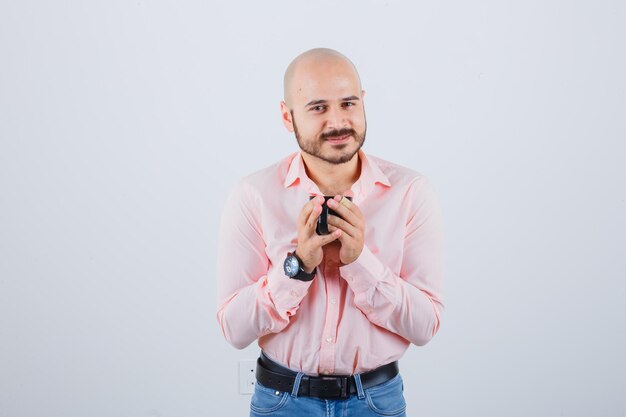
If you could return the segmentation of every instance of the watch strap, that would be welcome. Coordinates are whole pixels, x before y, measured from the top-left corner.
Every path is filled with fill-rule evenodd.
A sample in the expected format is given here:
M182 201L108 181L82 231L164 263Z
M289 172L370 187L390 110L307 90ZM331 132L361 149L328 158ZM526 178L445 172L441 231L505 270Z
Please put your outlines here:
M295 257L298 261L299 266L299 270L298 273L291 279L296 279L298 280L307 282L313 280L316 274L316 268L315 267L311 273L307 273L303 268L303 264L302 260L298 257L295 251L291 254L291 255Z

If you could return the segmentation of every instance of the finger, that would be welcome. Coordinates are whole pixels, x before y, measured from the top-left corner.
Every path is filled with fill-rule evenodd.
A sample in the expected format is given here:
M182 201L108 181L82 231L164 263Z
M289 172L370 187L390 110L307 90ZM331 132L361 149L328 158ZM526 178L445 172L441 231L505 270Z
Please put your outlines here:
M321 247L335 240L340 239L343 235L342 230L340 229L336 229L336 230L327 235L316 235L316 244L320 247Z
M335 196L334 199L338 201L339 201L339 203L345 207L357 216L357 217L362 218L362 214L358 206L347 197L345 196Z
M355 227L360 227L361 223L361 217L360 212L355 204L351 203L350 202L351 206L349 208L342 204L338 201L342 196L335 196L335 198L328 200L328 204L330 208L338 214L341 218L349 223Z
M330 234L334 233L337 231L341 232L340 233L340 237L339 235L338 239L342 244L348 244L348 240L352 240L354 239L343 230L329 224L328 226L329 232Z
M299 214L297 222L298 225L306 225L315 207L319 205L321 208L321 203L324 198L320 196L316 196L310 200L304 205Z
M340 229L347 235L354 238L358 232L357 228L341 218L333 215L329 215L328 218L329 231L333 231L331 229L332 226L333 230Z
M340 202L343 206L347 208L350 212L354 214L357 219L362 223L364 222L364 218L362 213L359 207L353 202L344 196Z
M319 204L314 205L308 217L306 222L305 227L309 232L310 234L314 232L316 228L317 223L320 213L321 215L322 208L321 204L317 203Z

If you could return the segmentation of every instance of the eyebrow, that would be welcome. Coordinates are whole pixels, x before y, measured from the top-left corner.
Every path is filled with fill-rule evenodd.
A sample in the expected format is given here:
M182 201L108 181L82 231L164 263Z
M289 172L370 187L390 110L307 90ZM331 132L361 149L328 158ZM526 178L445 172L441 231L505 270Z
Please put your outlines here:
M313 100L309 102L304 106L306 107L313 106L321 104L325 104L329 101L328 100L320 99L316 100ZM353 101L360 100L358 97L353 95L353 96L346 97L341 99L342 102L349 101Z

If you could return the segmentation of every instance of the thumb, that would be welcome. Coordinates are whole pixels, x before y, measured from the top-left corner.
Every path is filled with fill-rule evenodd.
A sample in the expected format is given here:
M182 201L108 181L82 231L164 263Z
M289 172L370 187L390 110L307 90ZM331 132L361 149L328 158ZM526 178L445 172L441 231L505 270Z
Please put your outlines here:
M318 240L318 242L317 242L320 246L320 247L325 245L337 239L341 236L342 232L339 228L333 232L327 235L325 235L317 236Z

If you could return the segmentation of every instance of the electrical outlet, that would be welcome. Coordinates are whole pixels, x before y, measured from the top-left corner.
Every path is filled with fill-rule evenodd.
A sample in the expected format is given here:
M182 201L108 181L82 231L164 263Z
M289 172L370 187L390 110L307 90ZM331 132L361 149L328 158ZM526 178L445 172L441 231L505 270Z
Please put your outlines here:
M256 360L239 360L239 394L253 394L254 392L256 381L255 373L256 367Z

